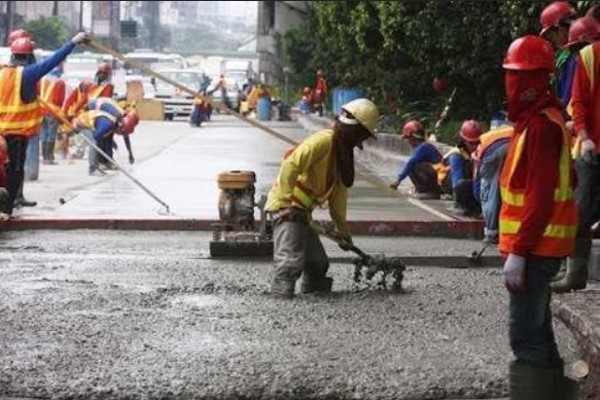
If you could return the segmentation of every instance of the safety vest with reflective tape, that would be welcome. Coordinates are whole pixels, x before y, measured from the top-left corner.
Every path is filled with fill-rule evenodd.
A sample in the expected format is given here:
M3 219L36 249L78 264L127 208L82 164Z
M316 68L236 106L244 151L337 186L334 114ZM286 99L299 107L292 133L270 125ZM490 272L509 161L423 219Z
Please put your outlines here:
M41 105L41 110L44 115L61 116L63 112L61 108L62 104L57 105L53 101L54 93L56 89L56 81L49 79L45 78L40 81L40 97L43 102Z
M123 109L119 104L119 103L111 98L105 97L100 97L98 98L93 98L88 101L88 109L91 110L103 111L110 114L116 118L121 118L125 113Z
M95 130L95 122L97 118L102 117L109 119L112 123L116 125L117 119L109 113L103 111L97 110L91 110L83 113L78 116L75 121L75 125L80 128L91 130Z
M577 226L577 209L574 201L572 169L572 162L569 152L570 137L561 114L557 109L547 109L542 112L548 119L561 127L563 137L558 167L559 171L559 178L554 193L552 214L543 234L530 252L532 256L562 258L572 254ZM514 135L509 146L507 157L500 178L500 186L502 201L499 224L500 234L499 249L505 253L510 253L513 247L522 222L525 197L525 188L516 188L511 185L513 175L518 165L524 150L527 132L523 131ZM531 165L530 168L543 168L543 166Z
M102 97L109 97L109 93L104 93L107 89L112 87L112 85L110 84L98 84L100 85L96 85L92 88L90 90L88 94L88 98L90 99Z
M39 131L43 116L37 99L29 103L25 103L21 97L21 91L23 67L17 67L11 66L0 69L0 135L19 135L28 137L37 134Z
M595 59L594 48L592 45L588 45L579 51L579 55L588 76L590 83L590 93L593 93L595 77L594 67ZM581 140L578 136L573 139L571 150L571 155L573 159L577 159L580 155ZM573 115L572 111L572 107L571 102L567 109L569 115Z
M472 155L472 157L475 161L480 162L481 158L487 149L493 144L499 140L508 139L512 136L514 129L511 125L503 125L499 127L489 131L485 133L480 136L480 143Z

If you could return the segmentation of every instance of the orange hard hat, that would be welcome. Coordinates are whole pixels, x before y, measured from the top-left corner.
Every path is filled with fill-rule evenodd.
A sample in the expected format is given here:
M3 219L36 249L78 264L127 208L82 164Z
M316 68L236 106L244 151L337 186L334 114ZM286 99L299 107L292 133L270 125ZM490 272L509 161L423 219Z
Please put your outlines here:
M561 22L565 22L576 17L576 11L568 2L564 1L555 1L547 6L540 15L540 23L542 27L542 32L541 30L540 35L544 35L547 31L554 27L558 26Z
M112 72L112 68L109 63L103 62L98 65L97 72L100 72L105 74L109 74Z
M12 54L21 55L29 55L33 54L35 43L28 37L22 37L15 40L11 43L10 48Z
M585 16L574 21L569 28L568 41L564 48L583 43L589 43L597 39L600 35L600 26L593 17Z
M554 71L554 50L551 44L546 40L537 36L531 35L526 35L513 41L509 47L503 63L503 68L510 70L533 70L542 69L550 72Z
M127 112L123 118L122 125L122 133L125 134L129 134L133 133L136 126L138 125L139 121L139 117L136 111L135 110L131 110Z
M404 124L402 132L402 136L407 139L410 138L423 139L425 138L425 134L423 126L419 121L415 120L410 120Z
M482 133L482 129L480 123L477 121L472 119L464 121L461 127L459 134L462 139L468 142L478 142Z
M7 45L10 46L16 39L23 38L31 38L31 34L25 30L23 29L19 29L12 31L9 35L7 39Z

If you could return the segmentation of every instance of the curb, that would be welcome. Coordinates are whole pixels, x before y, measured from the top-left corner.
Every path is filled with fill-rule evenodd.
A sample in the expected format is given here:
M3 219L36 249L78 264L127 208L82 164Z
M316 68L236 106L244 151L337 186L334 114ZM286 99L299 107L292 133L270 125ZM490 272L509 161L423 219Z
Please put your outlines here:
M158 219L113 218L109 219L89 218L22 218L0 223L0 231L23 230L62 230L85 229L114 230L164 230L195 231L214 231L214 225L220 222L219 220L207 219L174 219L170 218ZM483 221L370 221L348 221L348 225L352 233L356 235L381 236L409 236L432 237L467 238L478 239L482 237L483 227Z

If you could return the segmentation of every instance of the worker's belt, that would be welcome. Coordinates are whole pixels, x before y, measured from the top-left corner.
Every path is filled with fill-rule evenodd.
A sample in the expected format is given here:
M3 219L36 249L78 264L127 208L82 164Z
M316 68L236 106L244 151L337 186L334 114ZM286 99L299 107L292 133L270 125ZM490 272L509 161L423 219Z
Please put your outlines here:
M291 207L278 210L270 213L271 217L274 222L295 222L308 223L309 219L309 215L307 211L296 207Z

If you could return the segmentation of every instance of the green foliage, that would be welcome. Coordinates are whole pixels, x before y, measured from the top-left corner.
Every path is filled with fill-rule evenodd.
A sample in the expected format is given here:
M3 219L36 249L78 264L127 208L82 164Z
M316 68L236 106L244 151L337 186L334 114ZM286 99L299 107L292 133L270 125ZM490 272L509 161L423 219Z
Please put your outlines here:
M504 88L502 61L507 48L515 38L523 34L539 34L539 14L549 2L508 0L482 1L379 1L309 2L309 12L302 27L288 32L283 39L284 62L290 69L294 86L314 86L314 72L319 68L325 71L330 88L342 86L362 88L389 118L386 125L393 126L411 115L424 119L430 130L441 113L445 99L455 87L457 93L450 111L449 120L476 118L486 122L493 111L503 108ZM434 76L444 76L449 86L445 93L439 94L431 88ZM575 4L582 14L594 2L581 1Z
M60 19L56 17L40 17L39 19L26 22L19 26L19 28L25 29L32 35L33 39L36 43L36 47L51 50L58 48L68 41L69 37L69 33Z

